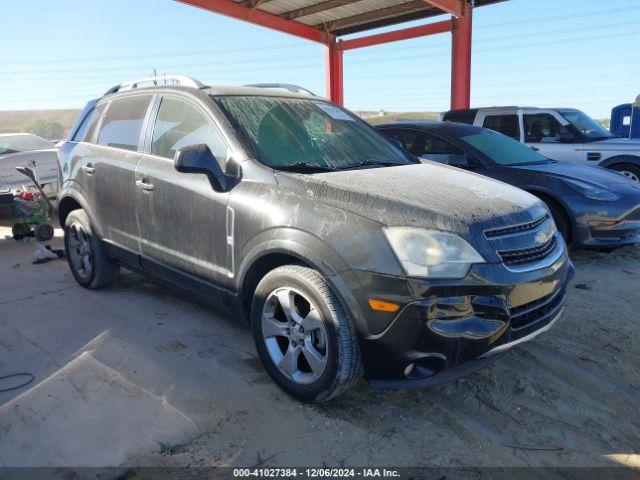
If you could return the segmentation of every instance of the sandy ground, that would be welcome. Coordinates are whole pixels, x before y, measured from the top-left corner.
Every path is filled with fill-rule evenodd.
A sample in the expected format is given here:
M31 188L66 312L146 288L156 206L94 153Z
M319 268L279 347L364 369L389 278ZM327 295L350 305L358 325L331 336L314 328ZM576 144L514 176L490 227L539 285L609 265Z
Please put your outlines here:
M0 231L0 376L19 371L34 373L35 381L24 389L0 395L0 465L113 465L186 466L386 465L465 466L626 466L640 468L640 392L638 318L640 306L640 247L628 247L612 253L573 252L577 274L570 287L564 315L553 330L514 350L487 369L451 384L426 390L392 392L374 390L364 382L329 404L314 406L298 403L281 392L261 369L249 331L234 320L189 298L124 271L116 285L101 291L88 291L76 286L63 260L32 266L34 243L3 240L6 230Z

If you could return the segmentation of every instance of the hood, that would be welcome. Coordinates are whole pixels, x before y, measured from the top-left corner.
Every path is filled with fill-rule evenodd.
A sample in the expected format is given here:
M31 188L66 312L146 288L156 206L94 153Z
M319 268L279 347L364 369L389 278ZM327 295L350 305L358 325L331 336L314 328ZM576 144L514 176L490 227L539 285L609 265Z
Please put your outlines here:
M589 142L585 144L585 148L587 151L596 150L631 151L640 152L640 139L622 138L612 138L604 140L600 140L593 142Z
M488 228L497 228L531 221L540 217L545 211L540 201L524 191L486 177L431 162L420 164L393 167L361 169L304 175L286 172L277 172L276 177L281 185L297 190L315 200L367 218L386 226L411 226L455 232L468 238Z
M511 167L516 169L534 172L542 172L562 178L572 179L590 183L615 193L622 194L640 194L640 186L623 175L612 170L594 165L589 165L565 162L550 162L552 163L524 166L517 166Z

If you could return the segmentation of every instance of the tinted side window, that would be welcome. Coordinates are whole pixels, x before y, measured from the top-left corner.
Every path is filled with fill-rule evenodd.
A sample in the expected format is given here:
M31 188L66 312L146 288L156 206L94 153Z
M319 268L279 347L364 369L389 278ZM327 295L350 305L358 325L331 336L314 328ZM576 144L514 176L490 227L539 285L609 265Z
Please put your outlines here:
M151 147L152 154L172 159L179 148L197 144L207 144L210 149L223 168L227 158L228 149L222 137L216 128L197 107L183 100L171 97L164 97L160 106L155 123Z
M568 129L560 124L556 118L549 114L533 114L524 116L525 142L544 143L553 143L557 141L556 136L562 132L568 131Z
M78 130L74 136L72 141L79 142L88 142L90 143L94 141L95 133L99 118L104 111L105 105L104 103L93 108L86 116Z
M153 98L149 95L127 97L112 101L109 105L104 116L100 129L98 139L98 143L101 145L135 151L138 150L138 146L143 123L151 98Z
M493 130L508 136L517 140L520 140L520 131L518 115L491 115L485 117L483 127Z
M462 150L449 142L438 137L422 131L407 129L399 129L395 130L385 130L385 134L400 141L404 148L413 155L420 156L427 154L463 154Z

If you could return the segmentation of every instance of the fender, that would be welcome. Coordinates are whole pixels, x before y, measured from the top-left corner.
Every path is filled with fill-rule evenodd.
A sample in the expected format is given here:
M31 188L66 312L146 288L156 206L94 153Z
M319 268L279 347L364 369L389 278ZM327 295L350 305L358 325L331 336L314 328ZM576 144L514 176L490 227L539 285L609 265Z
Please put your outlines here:
M626 163L636 165L640 168L640 157L633 155L618 155L616 156L607 158L599 163L598 166L609 168L615 164Z
M241 291L249 271L256 261L271 254L285 254L298 259L319 271L346 308L346 312L350 314L355 327L361 333L368 334L368 328L363 314L359 304L352 292L360 290L361 286L355 275L351 271L351 267L323 240L307 232L293 228L283 227L264 231L245 244L238 256L241 261L238 267L236 278L236 291Z
M574 231L577 227L574 216L571 213L571 209L567 205L562 199L557 197L553 192L547 189L541 188L537 186L530 186L521 187L521 188L535 196L539 198L538 195L547 196L554 200L564 211L571 224L572 231Z
M92 225L99 237L103 239L103 231L101 225L97 220L97 218L82 194L77 190L70 186L61 192L58 202L58 219L61 227L64 228L60 216L60 207L64 202L65 199L70 198L77 202L88 215Z

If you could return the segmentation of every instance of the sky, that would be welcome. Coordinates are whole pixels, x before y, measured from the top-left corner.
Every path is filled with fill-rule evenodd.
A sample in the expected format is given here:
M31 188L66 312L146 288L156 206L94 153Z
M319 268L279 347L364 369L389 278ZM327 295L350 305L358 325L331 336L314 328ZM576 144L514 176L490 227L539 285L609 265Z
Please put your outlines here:
M111 87L123 81L159 73L191 75L210 85L236 85L271 82L296 83L324 96L324 46L289 35L211 13L170 0L3 0L0 36L0 110L79 108ZM475 10L472 76L472 106L514 105L579 108L596 118L609 118L612 106L633 101L640 92L640 0L511 0ZM442 34L344 52L345 107L355 110L420 111L445 111L450 101L451 34Z

